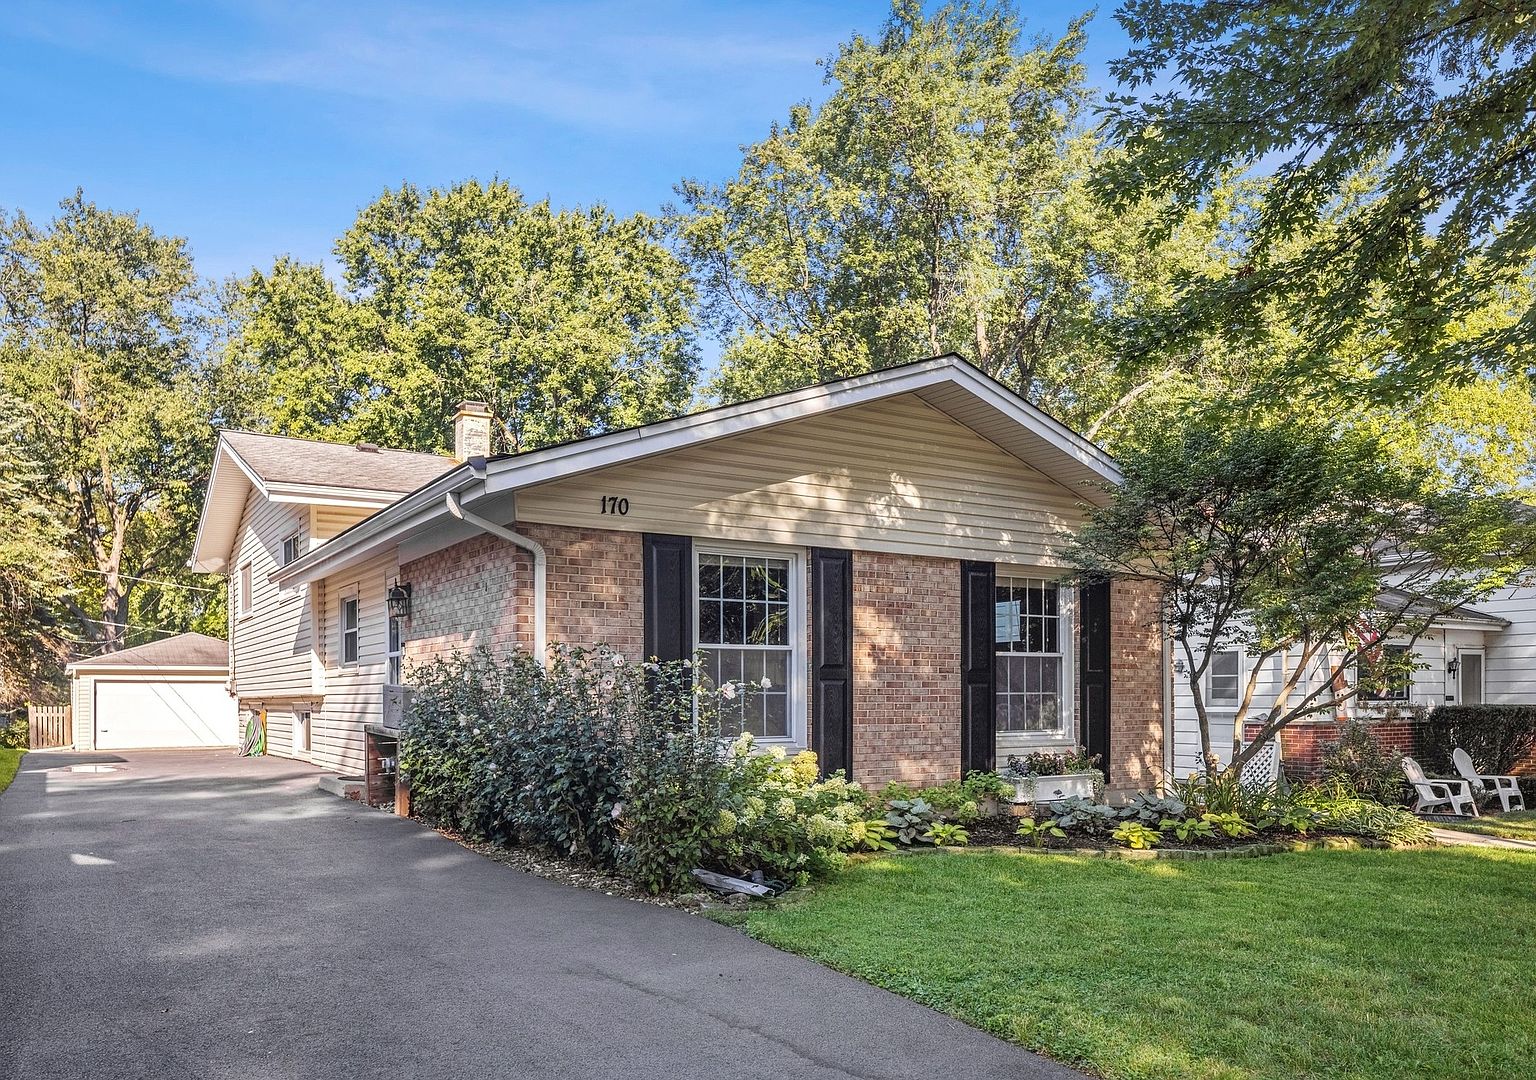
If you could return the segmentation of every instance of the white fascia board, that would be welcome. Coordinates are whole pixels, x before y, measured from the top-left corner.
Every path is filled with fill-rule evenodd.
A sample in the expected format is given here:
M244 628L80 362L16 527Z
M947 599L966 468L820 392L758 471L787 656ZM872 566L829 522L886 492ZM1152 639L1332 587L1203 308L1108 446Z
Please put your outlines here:
M151 680L164 677L191 679L210 679L227 675L228 665L201 665L143 666L82 661L78 661L66 666L66 675L109 675L125 680Z
M213 494L221 482L221 470L226 460L233 461L236 467L256 489L266 493L259 478L226 443L222 432L218 440L196 532L192 554L188 564L193 570L201 572L221 572L227 567L227 557L209 558L204 552L206 542L209 511L213 501Z
M288 483L270 483L263 494L272 502L370 509L382 509L398 501L403 493L394 493L342 487Z

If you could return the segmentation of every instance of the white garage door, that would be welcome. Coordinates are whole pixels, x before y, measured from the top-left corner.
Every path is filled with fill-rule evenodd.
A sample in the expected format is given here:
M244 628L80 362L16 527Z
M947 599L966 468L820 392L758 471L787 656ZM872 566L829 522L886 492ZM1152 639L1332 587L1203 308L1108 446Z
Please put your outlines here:
M221 682L131 681L108 681L97 679L95 701L96 745L97 749L178 748L233 745L238 743L236 702Z

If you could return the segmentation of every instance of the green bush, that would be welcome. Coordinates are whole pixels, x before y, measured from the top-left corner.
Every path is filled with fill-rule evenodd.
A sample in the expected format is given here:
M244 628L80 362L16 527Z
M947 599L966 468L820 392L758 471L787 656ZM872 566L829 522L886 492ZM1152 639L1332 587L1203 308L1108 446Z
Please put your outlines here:
M28 749L30 737L28 723L24 714L7 720L0 715L0 749Z
M746 735L727 747L719 728L722 705L745 691L740 685L699 686L692 663L641 664L625 660L610 649L553 649L547 669L522 652L495 659L486 651L448 656L412 670L416 691L401 735L400 766L412 785L413 807L420 817L474 839L539 847L616 869L654 893L690 887L690 870L702 867L798 884L841 865L844 851L883 839L867 827L864 794L839 776L820 780L814 754L759 753Z
M1421 727L1419 758L1429 772L1455 776L1451 755L1457 746L1465 749L1479 769L1492 774L1509 775L1536 750L1536 705L1442 705L1432 710Z
M1011 801L1014 793L1013 785L996 772L972 771L963 778L920 789L896 782L887 783L873 798L869 809L881 813L894 800L909 802L918 797L941 814L945 819L967 824L974 822L981 816L981 807L986 801L1003 802Z
M1321 754L1322 780L1342 782L1358 794L1385 804L1401 803L1406 786L1406 779L1401 766L1402 756L1380 746L1371 733L1370 725L1351 718L1343 727L1338 740L1325 746Z
M1432 839L1431 827L1404 808L1387 806L1373 799L1362 796L1340 780L1313 783L1297 792L1296 800L1299 807L1313 812L1316 816L1316 826L1326 831L1360 836L1384 842L1393 846L1410 846L1428 844Z
M1283 780L1263 785L1244 785L1237 769L1226 769L1216 773L1193 773L1183 780L1176 780L1172 785L1172 794L1175 800L1186 804L1188 816L1235 814L1248 822L1257 822L1278 817L1293 804L1294 798L1290 785Z

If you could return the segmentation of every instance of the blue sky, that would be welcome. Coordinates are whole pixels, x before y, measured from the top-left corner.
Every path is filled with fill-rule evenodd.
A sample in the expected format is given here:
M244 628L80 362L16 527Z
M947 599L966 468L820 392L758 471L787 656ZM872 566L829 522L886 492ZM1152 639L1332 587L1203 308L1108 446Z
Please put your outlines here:
M405 179L426 186L500 174L529 194L566 205L605 201L619 213L658 209L680 177L724 178L739 165L739 145L756 140L796 101L821 97L819 60L854 32L877 32L889 8L881 1L757 3L291 3L266 0L140 3L9 0L0 9L0 147L0 206L44 218L78 185L102 206L138 210L156 229L188 238L200 273L216 278L269 264L279 253L319 261L367 201ZM1092 23L1088 60L1094 80L1107 82L1106 61L1124 51L1125 39L1105 8ZM1045 2L1020 6L1028 33L1058 34L1086 5Z

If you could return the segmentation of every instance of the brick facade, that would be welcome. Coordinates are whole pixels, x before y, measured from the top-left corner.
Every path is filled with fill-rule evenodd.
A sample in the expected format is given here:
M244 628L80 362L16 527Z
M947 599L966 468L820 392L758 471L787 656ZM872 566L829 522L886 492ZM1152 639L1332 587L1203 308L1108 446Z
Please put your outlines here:
M860 551L854 555L854 776L872 787L893 780L917 784L939 783L960 775L960 573L958 560ZM406 623L404 648L407 667L459 650L483 646L497 652L533 647L531 558L504 540L484 534L400 566L399 577L413 586L411 619ZM643 655L643 542L639 533L522 523L515 528L544 545L547 555L547 631L549 642L585 645L605 642L631 658ZM1156 787L1161 776L1163 747L1161 652L1155 595L1145 583L1125 581L1112 586L1111 788L1120 794Z
M854 777L869 787L893 780L921 784L942 782L960 775L960 716L961 602L958 560L859 552L854 554L853 609L854 635Z
M406 626L404 650L408 666L459 650L483 646L499 653L533 647L533 586L531 557L505 540L483 534L401 566L399 577L413 586L411 617ZM640 534L531 524L516 528L546 548L547 641L583 645L606 643L629 657L639 658L643 650L643 577Z
M1161 785L1164 771L1165 702L1163 681L1162 636L1156 584L1136 579L1116 579L1110 586L1111 657L1110 752L1106 780L1110 795L1127 796L1140 791L1158 791Z
M1288 776L1307 778L1321 774L1323 753L1329 745L1339 741L1345 722L1330 719L1325 721L1305 721L1289 725L1280 731L1281 755L1284 769ZM1373 742L1392 753L1412 756L1418 754L1420 718L1410 715L1367 721ZM1245 740L1251 740L1257 736L1263 725L1257 722L1247 722L1245 726Z

